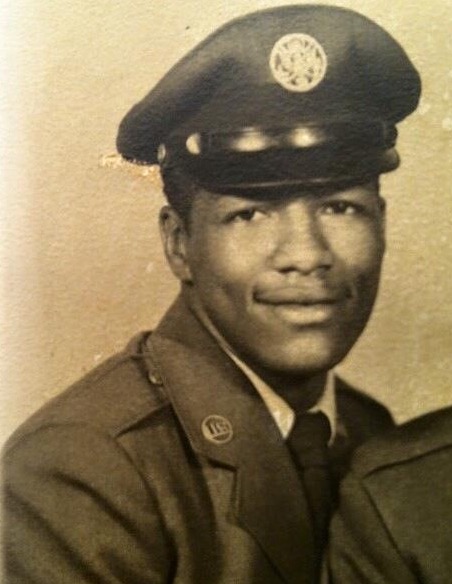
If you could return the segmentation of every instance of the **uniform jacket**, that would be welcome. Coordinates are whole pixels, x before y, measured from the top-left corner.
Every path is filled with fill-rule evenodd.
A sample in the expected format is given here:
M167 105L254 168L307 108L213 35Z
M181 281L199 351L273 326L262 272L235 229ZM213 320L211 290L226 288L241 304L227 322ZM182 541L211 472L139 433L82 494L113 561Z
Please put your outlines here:
M330 559L331 581L337 584L450 584L452 578L452 407L423 417L398 428L386 437L371 442L359 451L350 476L343 482L340 512L332 522Z
M307 584L313 582L313 540L304 492L284 441L263 402L242 372L223 351L180 299L152 335L142 334L123 352L103 364L32 417L10 440L5 453L5 539L7 583L144 584ZM341 474L347 465L350 451L359 443L392 424L390 416L382 406L339 381L337 401L340 433L332 450L336 473ZM205 438L201 424L209 415L221 415L229 421L234 435L228 442L216 443Z

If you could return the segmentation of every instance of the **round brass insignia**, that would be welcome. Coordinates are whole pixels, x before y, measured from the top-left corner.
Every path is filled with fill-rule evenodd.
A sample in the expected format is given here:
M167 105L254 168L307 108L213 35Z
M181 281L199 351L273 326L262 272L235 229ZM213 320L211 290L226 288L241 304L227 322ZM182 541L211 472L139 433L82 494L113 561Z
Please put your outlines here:
M281 37L275 44L271 52L269 62L270 68L276 81L287 90L295 92L307 92L315 88L323 79L326 73L328 62L326 54L323 48L317 40L309 35L301 33L293 33Z
M232 425L228 419L220 415L209 415L202 421L202 432L204 437L209 441L216 444L224 444L229 442L233 437L233 430Z

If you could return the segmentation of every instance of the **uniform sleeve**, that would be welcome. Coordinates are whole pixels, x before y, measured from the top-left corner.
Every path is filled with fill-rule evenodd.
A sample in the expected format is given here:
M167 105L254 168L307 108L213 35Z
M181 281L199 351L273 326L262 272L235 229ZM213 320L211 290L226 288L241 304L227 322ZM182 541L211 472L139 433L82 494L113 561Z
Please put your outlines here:
M378 511L362 483L357 477L352 474L343 482L341 490L341 501L339 510L331 523L330 542L327 559L329 577L328 582L332 584L419 584L418 580L409 568L400 554Z
M157 584L167 582L171 564L170 542L160 515L156 499L127 455L114 439L95 430L75 425L43 428L20 440L8 449L3 459L4 483L3 509L4 513L4 560L5 584Z

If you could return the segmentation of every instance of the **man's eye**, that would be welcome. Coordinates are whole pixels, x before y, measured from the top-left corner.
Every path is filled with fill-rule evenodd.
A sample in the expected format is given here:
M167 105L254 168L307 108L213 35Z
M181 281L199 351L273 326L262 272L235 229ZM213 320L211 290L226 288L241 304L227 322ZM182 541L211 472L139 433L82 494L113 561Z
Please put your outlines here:
M257 208L246 208L235 212L231 214L230 219L231 221L240 222L250 222L258 219L265 214Z
M362 210L359 205L346 201L335 201L327 203L324 207L324 213L330 215L336 214L341 215L352 215L359 214Z

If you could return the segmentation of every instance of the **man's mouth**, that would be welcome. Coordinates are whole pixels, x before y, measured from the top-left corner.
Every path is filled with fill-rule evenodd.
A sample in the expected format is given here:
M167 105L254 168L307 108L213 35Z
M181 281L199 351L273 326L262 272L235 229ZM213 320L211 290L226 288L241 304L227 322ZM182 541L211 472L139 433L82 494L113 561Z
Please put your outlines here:
M288 287L275 289L258 291L255 295L255 301L259 304L272 310L280 319L294 325L305 326L328 323L335 315L340 304L349 296L343 291L335 291Z
M279 305L295 305L306 306L334 304L344 299L347 295L343 292L320 289L286 287L260 291L255 294L256 301L261 303L278 306Z

